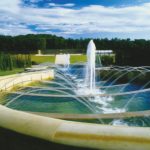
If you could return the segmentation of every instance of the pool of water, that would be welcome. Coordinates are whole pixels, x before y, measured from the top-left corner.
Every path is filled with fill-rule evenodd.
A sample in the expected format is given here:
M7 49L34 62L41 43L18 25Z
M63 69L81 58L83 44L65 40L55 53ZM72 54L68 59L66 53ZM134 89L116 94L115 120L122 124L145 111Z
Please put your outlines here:
M56 77L53 81L42 81L36 85L24 88L19 90L20 93L9 94L5 97L6 101L5 105L10 108L24 111L37 112L55 113L74 114L104 114L111 113L130 112L139 111L150 110L150 93L148 90L147 92L123 94L124 93L136 91L141 90L143 86L141 85L137 85L132 83L118 84L120 83L109 84L109 82L99 80L96 83L96 91L95 96L87 96L85 93L86 87L84 83L84 70L83 66L73 66L68 69L59 68L55 73ZM104 120L103 122L107 123L111 123L115 125L118 124L123 124L145 126L149 126L149 117L142 118L138 118L134 118L111 120ZM143 119L147 121L143 121Z

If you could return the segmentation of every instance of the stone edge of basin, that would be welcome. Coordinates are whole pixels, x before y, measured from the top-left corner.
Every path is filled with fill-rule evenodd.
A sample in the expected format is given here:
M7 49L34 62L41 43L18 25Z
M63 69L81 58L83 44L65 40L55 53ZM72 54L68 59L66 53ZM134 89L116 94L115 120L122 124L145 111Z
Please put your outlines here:
M108 150L150 150L150 128L142 127L134 127L118 126L102 125L87 123L83 123L77 122L67 121L40 116L36 115L11 109L4 106L0 105L0 127L6 128L19 133L43 139L45 140L63 144L75 146L92 148ZM41 78L42 79L50 78L50 74L52 75L52 71L48 76L44 71L45 77ZM35 72L34 77L37 77L37 74ZM38 74L43 74L43 72L38 72Z
M20 86L30 84L32 82L44 80L49 79L47 78L53 79L54 77L54 70L44 70L46 71L41 71L33 72L23 73L9 76L1 77L0 80L0 91L8 91L12 89L14 87L18 85L22 85Z

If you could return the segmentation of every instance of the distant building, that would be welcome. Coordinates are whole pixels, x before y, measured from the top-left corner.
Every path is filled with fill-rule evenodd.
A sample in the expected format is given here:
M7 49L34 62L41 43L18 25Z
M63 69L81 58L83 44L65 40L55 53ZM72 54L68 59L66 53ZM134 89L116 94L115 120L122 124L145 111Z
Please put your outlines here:
M114 52L112 51L114 50L96 50L96 53L99 55L104 56L108 56L112 57L114 65L115 63L116 57Z
M109 55L113 54L113 50L96 50L96 53L102 55Z

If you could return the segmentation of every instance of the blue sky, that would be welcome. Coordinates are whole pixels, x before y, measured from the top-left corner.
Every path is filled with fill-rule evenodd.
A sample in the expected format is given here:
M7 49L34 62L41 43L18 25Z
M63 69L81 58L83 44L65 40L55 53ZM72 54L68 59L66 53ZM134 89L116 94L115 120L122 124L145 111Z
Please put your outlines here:
M150 0L0 0L0 34L7 35L33 34L41 33L50 34L54 34L59 36L75 38L114 38L116 37L121 38L142 39L140 38L150 39Z
M61 4L65 4L72 3L76 5L76 8L79 8L84 7L90 5L96 5L111 6L119 6L117 7L121 6L138 5L144 3L149 2L149 0L23 0L24 3L29 5L34 3L35 4L39 6L37 7L43 7L47 4L52 3Z

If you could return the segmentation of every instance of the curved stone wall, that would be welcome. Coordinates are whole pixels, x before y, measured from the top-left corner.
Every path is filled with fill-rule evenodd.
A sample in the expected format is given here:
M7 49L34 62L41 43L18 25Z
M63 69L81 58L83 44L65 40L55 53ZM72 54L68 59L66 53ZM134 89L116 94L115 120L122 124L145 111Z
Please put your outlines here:
M86 147L99 149L110 150L149 150L150 148L150 128L134 127L126 127L116 126L102 125L86 123L82 123L67 121L39 116L19 111L13 110L1 105L0 108L0 127L2 127L8 129L27 135L40 138L45 140L52 141L58 143L76 146L82 147Z
M25 85L35 81L38 81L50 78L54 78L54 71L52 70L48 70L50 71L39 71L35 72L23 73L15 75L6 76L2 77L0 77L0 89L1 91L6 90L11 90L14 86L21 85Z

